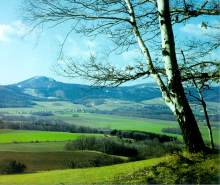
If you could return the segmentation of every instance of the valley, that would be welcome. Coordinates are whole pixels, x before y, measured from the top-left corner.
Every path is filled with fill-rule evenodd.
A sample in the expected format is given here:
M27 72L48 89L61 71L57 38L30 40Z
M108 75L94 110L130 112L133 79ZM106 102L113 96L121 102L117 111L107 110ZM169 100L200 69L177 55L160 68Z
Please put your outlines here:
M2 174L0 177L0 184L48 184L59 183L68 184L75 180L78 183L112 183L116 182L116 178L128 178L122 175L128 173L136 173L136 170L146 167L162 163L167 156L173 158L171 154L179 151L183 146L183 139L179 127L171 113L161 99L159 91L153 84L139 85L130 87L112 88L97 88L86 86L66 84L44 77L36 77L17 84L4 87L0 87L0 93L5 97L0 100L0 171ZM220 127L219 119L220 111L220 106L214 94L211 96L207 97L208 109L209 109L215 146L219 149L220 143L220 139L219 135ZM194 101L192 105L199 121L199 127L205 142L209 145L209 136L206 124L201 109ZM15 173L10 171L13 161L15 165L25 164L25 168L21 175L5 175ZM217 158L212 158L210 164L214 164ZM82 179L82 173L87 177ZM108 146L113 147L109 151Z

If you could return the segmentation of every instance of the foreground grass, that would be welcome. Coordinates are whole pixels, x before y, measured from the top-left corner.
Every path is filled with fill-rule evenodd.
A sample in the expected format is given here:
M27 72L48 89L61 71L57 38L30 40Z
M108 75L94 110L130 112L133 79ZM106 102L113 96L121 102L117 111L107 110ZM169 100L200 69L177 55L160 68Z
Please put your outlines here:
M130 173L144 167L148 167L158 163L166 157L162 157L160 158L156 158L148 160L127 163L109 166L101 167L89 168L81 169L63 170L59 170L47 172L40 172L31 174L13 175L4 175L0 176L0 184L5 185L56 185L60 184L64 185L79 184L102 184L112 182L117 175Z
M194 154L180 153L171 155L168 159L162 161L156 165L149 167L140 168L140 169L134 172L124 175L117 176L115 179L114 184L131 184L135 185L144 184L220 184L220 169L219 164L220 160L220 156L215 154L211 155Z
M98 134L92 134L74 133L60 132L42 131L38 131L20 130L8 130L2 129L4 130L0 130L0 143L4 143L23 142L33 142L52 141L59 141L74 140L82 136L92 136L97 135L98 137Z

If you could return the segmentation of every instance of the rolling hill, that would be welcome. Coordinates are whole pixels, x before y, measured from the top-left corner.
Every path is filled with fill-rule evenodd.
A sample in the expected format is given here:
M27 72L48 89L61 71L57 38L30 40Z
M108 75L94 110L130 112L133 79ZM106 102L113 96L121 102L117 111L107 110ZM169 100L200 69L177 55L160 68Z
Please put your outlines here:
M15 84L4 86L0 86L0 108L15 107L30 107L39 102L64 101L80 105L82 105L85 112L107 114L111 114L125 116L143 117L148 118L157 119L160 114L160 118L166 120L173 120L175 119L168 108L161 99L161 94L159 89L155 84L149 83L130 86L112 87L98 87L86 85L63 83L47 77L41 76L37 76ZM205 95L206 100L208 103L208 107L211 113L210 118L213 120L219 120L218 104L220 101L219 94L220 90L220 86L210 88L212 90L207 91ZM194 103L195 111L201 121L204 117L200 107L199 109L196 102Z

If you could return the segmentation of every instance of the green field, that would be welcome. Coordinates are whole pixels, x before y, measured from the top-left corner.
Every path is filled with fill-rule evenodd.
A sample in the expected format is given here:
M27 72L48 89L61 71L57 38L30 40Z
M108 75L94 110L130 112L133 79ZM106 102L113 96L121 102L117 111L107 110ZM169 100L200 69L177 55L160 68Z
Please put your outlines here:
M122 160L124 162L128 160L126 157L114 156L107 155L100 152L90 151L67 151L65 148L66 143L70 140L74 140L82 136L101 136L101 134L88 134L59 132L41 131L23 130L0 130L0 166L6 161L15 160L27 165L26 173L35 172L30 174L10 175L0 175L0 184L5 185L42 185L63 184L67 185L74 184L100 184L112 182L116 176L131 173L143 167L151 166L165 159L166 161L166 157L134 162L125 163L116 165L101 167L78 169L66 169L70 168L67 164L72 161L83 162L88 161L92 161L98 158L105 156L106 159L111 161L114 158ZM34 112L43 111L50 111L54 115L45 117L48 119L55 119L64 121L74 125L85 126L96 128L108 128L122 130L136 130L157 133L162 133L161 128L174 127L178 127L177 123L173 121L157 120L141 118L99 114L79 112L75 112L75 109L79 108L83 108L83 106L69 103L67 102L40 102L32 108L8 108L0 109L0 111L10 115L30 115ZM208 141L208 132L206 126L204 124L200 124L200 129L205 140ZM220 144L219 135L220 128L216 127L213 130L214 139L216 144ZM178 135L174 135L181 139L183 138ZM112 104L109 108L116 106ZM123 106L127 103L124 101Z
M32 143L28 142L16 143L0 143L0 151L21 152L59 152L66 151L65 148L65 146L68 141L59 141L55 142L51 141L49 142L44 142Z
M148 160L127 163L109 166L92 168L79 169L65 170L58 170L47 172L40 172L31 174L13 175L4 175L0 176L0 184L5 185L54 185L63 184L67 185L74 184L102 184L106 182L109 182L113 180L115 176L122 174L125 174L133 172L140 168L150 166L159 162L164 159L164 157L162 158L156 158Z
M53 113L53 116L48 116L47 118L55 119L60 120L67 122L71 124L82 126L87 126L95 128L107 128L123 130L135 130L151 132L157 133L161 133L161 128L174 127L178 127L178 124L174 121L159 120L142 118L132 117L125 117L113 115L108 115L91 113L75 112L77 108L78 109L84 108L84 105L73 104L69 102L59 101L61 102L37 102L37 105L29 108L0 108L0 112L4 112L13 115L29 115L33 112L44 111L49 111ZM205 122L200 124L200 129L205 140L209 142L209 137L207 129L208 127L204 126ZM220 139L219 135L220 129L219 127L213 127L213 131L214 139L216 144L220 145ZM213 124L219 125L219 123L215 122ZM109 105L111 109L111 107L116 105ZM127 102L124 102L123 106L124 106ZM181 139L181 135L177 137ZM68 138L70 136L64 136ZM109 104L111 103L106 102ZM160 101L162 100L157 100ZM152 103L154 102L149 102ZM168 134L171 135L173 134Z
M167 161L171 160L170 156L166 156L164 157L156 158L140 161L126 163L109 166L101 167L85 168L83 169L59 170L40 172L30 174L10 175L4 175L0 176L0 184L3 185L61 185L84 184L110 184L114 183L118 176L125 176L132 175L139 170L148 167L158 164L160 162ZM216 156L211 159L204 161L199 168L203 169L207 165L208 167L212 166L216 170L215 173L219 174L219 167L218 165L220 161L218 156ZM136 184L137 182L141 179L136 179ZM170 179L173 175L169 175ZM213 177L206 177L210 179ZM123 181L120 182L123 184ZM130 181L133 182L135 181Z
M59 141L74 140L82 136L94 136L94 134L73 133L61 132L40 131L36 131L18 130L8 130L2 129L4 130L0 130L0 143L4 143L23 142L32 142L55 141Z
M126 157L114 156L108 155L100 152L92 151L76 151L50 152L42 152L44 151L38 152L13 152L9 151L11 152L0 152L0 168L5 162L15 160L20 162L26 165L27 168L26 168L25 172L30 172L43 171L59 169L67 169L71 167L69 166L70 162L84 163L89 164L93 161L99 158L100 158L110 163L110 164L114 164L113 161L116 160L121 160L117 163L125 162L128 160Z

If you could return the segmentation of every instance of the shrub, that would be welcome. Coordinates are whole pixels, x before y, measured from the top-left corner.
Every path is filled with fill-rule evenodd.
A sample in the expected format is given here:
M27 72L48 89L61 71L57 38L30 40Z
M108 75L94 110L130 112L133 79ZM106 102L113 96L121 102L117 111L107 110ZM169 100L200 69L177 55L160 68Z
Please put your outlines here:
M10 174L23 173L25 171L26 167L26 165L21 163L14 160L10 161L9 161L2 165L1 169L1 173L4 174Z

